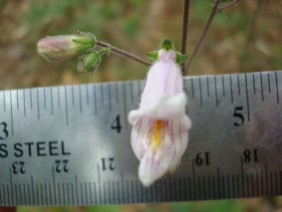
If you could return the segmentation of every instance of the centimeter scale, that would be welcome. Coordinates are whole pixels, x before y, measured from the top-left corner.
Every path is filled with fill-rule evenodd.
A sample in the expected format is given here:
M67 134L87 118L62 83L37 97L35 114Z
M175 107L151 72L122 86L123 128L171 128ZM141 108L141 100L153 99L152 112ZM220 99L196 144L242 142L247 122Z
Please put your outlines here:
M144 85L144 81L134 81L33 88L27 89L0 91L0 205L6 206L27 205L73 205L106 204L200 200L265 196L276 196L282 194L282 71L257 73L185 77L184 84L189 100L187 111L193 122L188 147L180 165L172 175L165 176L148 188L144 188L137 178L138 161L133 154L130 143L130 126L127 120L129 110L137 108Z

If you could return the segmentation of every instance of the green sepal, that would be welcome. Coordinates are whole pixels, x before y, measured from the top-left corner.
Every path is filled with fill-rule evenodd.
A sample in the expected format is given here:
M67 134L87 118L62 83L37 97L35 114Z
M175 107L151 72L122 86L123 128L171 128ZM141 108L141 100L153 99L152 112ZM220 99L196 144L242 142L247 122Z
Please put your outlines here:
M152 51L154 52L150 52L146 53L146 56L150 59L154 60L154 61L158 59L158 51Z
M102 48L99 52L99 54L101 57L105 55L106 56L107 56L111 53L111 49L109 48Z
M172 39L167 38L164 40L163 41L160 46L161 49L166 49L167 50L174 49L174 45L172 41L170 40Z
M184 62L184 61L189 57L179 52L175 52L177 53L176 59L176 63L180 64Z
M96 36L89 32L83 32L76 30L76 31L75 35L76 33L77 38L73 39L72 41L75 43L80 45L84 47L82 48L92 48L96 46L97 41Z

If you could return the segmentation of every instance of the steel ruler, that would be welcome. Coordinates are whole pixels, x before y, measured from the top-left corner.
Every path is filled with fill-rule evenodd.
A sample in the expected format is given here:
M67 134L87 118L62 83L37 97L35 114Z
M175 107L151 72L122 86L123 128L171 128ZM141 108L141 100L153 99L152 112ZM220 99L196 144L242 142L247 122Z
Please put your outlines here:
M132 81L48 87L0 91L0 205L77 205L180 201L234 198L243 198L261 196L276 196L282 194L282 72L278 71L271 72L198 76L186 77L184 85L189 99L187 111L193 122L188 148L179 167L174 174L164 177L148 188L143 187L137 177L138 161L132 151L129 138L131 128L127 120L129 110L137 108L144 85L144 81Z

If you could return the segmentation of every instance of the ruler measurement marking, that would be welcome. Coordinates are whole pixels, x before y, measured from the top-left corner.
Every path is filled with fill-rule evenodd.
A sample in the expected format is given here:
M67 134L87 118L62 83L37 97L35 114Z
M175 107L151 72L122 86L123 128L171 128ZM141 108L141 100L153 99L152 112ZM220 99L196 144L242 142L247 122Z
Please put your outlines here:
M43 90L44 104L44 105L45 110L47 106L46 99L46 88L44 86Z
M14 135L14 124L13 109L12 94L11 89L10 91L10 112L11 126L11 130L13 137Z
M45 197L45 204L49 205L50 204L48 198L47 184L45 183L44 182L44 187L45 193L44 191Z
M195 186L196 182L194 181L196 180L195 177L195 168L194 159L192 159L192 170L193 184L192 183L193 191L193 196L196 197L196 191Z
M141 86L141 81L138 81L138 87L137 85L138 91L138 95L141 100L142 90L141 92L141 88L142 84ZM143 86L144 88L144 85Z
M10 185L6 184L6 188L7 192L6 191L7 195L7 199L8 205L12 205L12 202L10 198L9 186Z
M282 171L279 172L280 178L280 194L282 194Z
M269 94L271 91L271 86L270 79L270 75L268 71L267 76L268 80L268 84Z
M99 165L97 165L97 169L98 179L99 191L98 189L99 195L99 204L103 203L102 202L101 189L101 184L100 173L100 169Z
M248 198L250 194L249 191L249 178L247 172L245 176L244 176L246 179L246 186L247 190L246 195Z
M126 130L128 127L127 118L127 114L126 116L127 112L127 102L125 96L126 98L126 87L125 89L126 84L123 84L123 94L124 98L123 96L124 108L124 116L125 126Z
M5 193L4 188L4 184L2 184L2 190L0 190L0 201L4 203L6 205L7 205L5 199L5 194L4 196Z
M236 193L235 195L236 191L235 188L236 190L235 185L235 179L234 174L231 175L232 189L232 198L235 198L236 197Z
M14 204L19 204L19 203L18 199L19 201L18 195L18 191L17 184L14 184L14 187L12 184L12 187L16 188L14 189L15 191L15 195L12 199L13 199L13 205ZM17 201L14 202L14 200L15 200ZM15 197L15 199L13 198Z
M24 113L25 118L26 116L26 102L25 89L21 90L23 91L23 101Z
M75 175L75 182L76 196L76 205L80 204L79 203L79 196L78 183L77 175Z
M231 197L230 193L231 195L230 187L230 178L229 174L226 175L227 185L227 195L224 197L231 198Z
M13 205L14 199L14 195L12 194L14 194L13 190L13 186L12 171L10 167L9 172L10 182L11 196L11 202Z
M57 201L56 192L57 194L56 189L56 184L55 177L54 166L52 166L52 174L53 188L54 200L54 204L57 204Z
M57 203L55 204L61 204L61 196L62 198L61 192L60 183L56 183L57 185L58 190L57 188L58 194L58 198L56 199L57 201L56 200Z
M204 104L203 103L202 90L202 80L200 79L202 79L200 76L199 80L199 84L200 98L200 105Z
M3 93L3 97L4 107L4 111L6 111L6 91L4 89Z
M192 93L192 97L193 99L195 95L194 94L194 81L192 76L191 81L191 89Z
M65 194L64 187L64 183L62 183L58 182L57 185L59 189L58 188L59 192L59 204L65 204Z
M246 97L247 109L247 113L248 121L250 121L250 114L249 101L248 86L247 76L245 73L245 81L246 93Z
M258 171L256 174L256 195L259 196L260 195L259 192L259 184Z
M277 171L275 171L275 195L279 195L278 192L278 182L277 175Z
M39 195L38 186L36 182L35 187L35 192L36 196L35 201L35 205L36 203L40 204L39 199Z
M44 197L43 192L43 186L41 182L40 185L40 189L41 193L40 191L41 195L41 204L44 204L44 200L42 199L44 199L43 195ZM45 193L46 193L46 192L45 191ZM45 204L46 204L46 203L45 202Z
M16 90L16 94L17 104L17 110L19 110L19 95L18 97L19 93L18 95L18 90Z
M222 75L222 86L223 96L225 96L225 88L224 75Z
M273 73L275 74L275 76L276 89L277 97L276 95L278 105L279 103L279 95L278 82L277 72Z
M57 95L58 105L59 109L61 107L60 96L61 96L60 93L60 87L57 87Z
M218 199L221 198L221 189L220 191L221 186L219 185L221 185L220 181L221 183L220 176L220 171L218 166L217 168L217 191L218 189L217 197Z
M209 175L207 179L208 195L207 198L210 199L212 197L211 192L211 180ZM188 199L187 197L186 199ZM190 198L189 197L189 199L190 199Z
M119 99L118 90L118 83L117 82L113 83L115 84L115 93L116 99L116 103L119 103Z
M210 96L209 85L209 77L206 77L207 89L208 98Z
M217 195L216 188L216 180L214 175L212 176L213 188L213 196L216 200L217 196L216 193Z
M230 89L231 99L231 103L233 103L233 90L232 79L231 75L229 75L230 83Z
M252 187L251 185L252 189L252 196L256 195L254 193L254 180L253 173L251 173L251 183Z
M267 166L265 163L265 177L266 191L266 195L269 196L268 182L268 173Z
M29 92L30 104L30 108L32 111L33 107L33 103L32 94L32 90L30 87Z
M86 101L88 107L89 105L89 93L88 84L84 85L86 89Z
M253 90L254 94L256 94L256 90L255 79L254 73L252 73L253 85Z
M238 95L242 94L241 93L240 86L240 82L239 75L237 75L237 81Z
M69 124L69 116L68 112L69 114L68 109L68 105L67 92L67 88L68 87L64 86L64 89L65 93L64 91L65 103L65 109L66 123L67 127Z
M35 200L36 196L35 198L34 184L33 176L31 176L31 190L33 199L32 197L32 203L30 204L35 205Z
M74 91L74 86L71 86L71 94L72 106L74 107L75 106L75 102Z
M23 204L27 205L28 204L27 199L26 188L26 184L23 184L23 195L24 193L23 197L24 199L22 203Z
M217 80L216 76L214 76L214 80L215 94L215 99L216 107L218 107L218 99L217 86Z
M204 175L202 179L202 183L203 187L202 185L203 191L203 200L207 198L206 189L205 177ZM178 186L180 189L181 184L179 184Z
M79 103L80 113L83 113L82 98L81 91L81 85L78 86L79 92Z
M273 188L272 175L272 171L270 171L270 193L273 197L274 194L273 193Z
M111 90L111 85L113 84L109 84L108 88L108 92L109 106L109 110L111 113L112 109L112 104L111 99L112 101Z
M260 75L260 79L261 91L261 96L263 102L264 100L264 93L263 84L262 73L258 74Z
M134 100L133 87L133 82L132 81L129 83L130 87L130 92L131 96L130 94L131 98L131 102L134 102L135 98Z
M50 98L51 102L50 100L51 104L51 115L54 115L54 109L53 96L53 89L51 86L50 91Z
M80 198L79 204L83 204L83 198L84 200L83 195L84 197L83 193L82 182L79 182Z
M73 182L70 182L70 188L71 192L70 190L71 198L70 203L74 203L75 202L74 193Z
M265 195L264 190L264 185L263 178L263 174L261 171L261 194L264 195Z
M36 91L36 95L37 105L37 117L40 121L40 109L39 96L39 91L37 87Z
M88 206L90 204L89 201L89 191L88 190L89 186L88 188L87 183L85 180L84 184L85 190L86 199L85 197L86 201L85 202Z
M49 198L51 198L49 200L50 204L55 204L53 202L52 195L52 191L50 182L48 182Z
M31 197L30 184L27 184L28 196L29 202L28 202L31 206L32 198Z
M90 182L88 182L89 186L89 192L90 202L89 200L90 204L93 204L93 192L92 183Z
M92 88L93 88L93 93L94 107L95 115L97 115L97 103L96 92L96 88L94 84Z
M245 192L244 188L245 190L244 180L244 176L243 163L243 159L241 156L241 164L240 162L241 168L241 180L242 180L241 185L242 195L244 199L245 196Z
M101 94L100 92L101 98L101 103L103 106L104 102L104 97L103 92L104 94L103 89L103 84L100 84L99 88L100 86L100 90Z

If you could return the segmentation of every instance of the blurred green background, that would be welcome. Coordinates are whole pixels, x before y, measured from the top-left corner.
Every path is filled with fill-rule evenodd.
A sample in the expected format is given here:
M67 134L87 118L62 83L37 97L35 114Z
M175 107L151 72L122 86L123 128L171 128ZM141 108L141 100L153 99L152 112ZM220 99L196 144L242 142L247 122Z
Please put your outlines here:
M39 39L48 35L69 34L77 29L94 33L97 38L134 53L144 58L146 52L157 49L160 41L167 37L171 37L177 48L180 48L181 34L181 25L183 5L181 0L122 0L116 1L102 0L0 0L0 90L7 89L42 86L76 84L80 83L138 79L144 79L148 68L132 61L112 55L103 60L102 64L93 75L80 75L76 70L77 61L73 60L62 63L50 63L42 59L36 52L36 44ZM233 8L217 14L195 60L189 71L189 75L195 75L273 70L282 70L282 44L281 40L282 28L282 0L243 0L240 4ZM74 207L19 207L18 211L22 212L53 211L57 212L70 211L88 212L103 211L140 211L145 212L168 211L270 211L282 207L281 198L257 198L253 199L213 201L185 203L145 204L110 206ZM191 5L188 35L187 52L189 56L211 10L213 0L191 0Z

